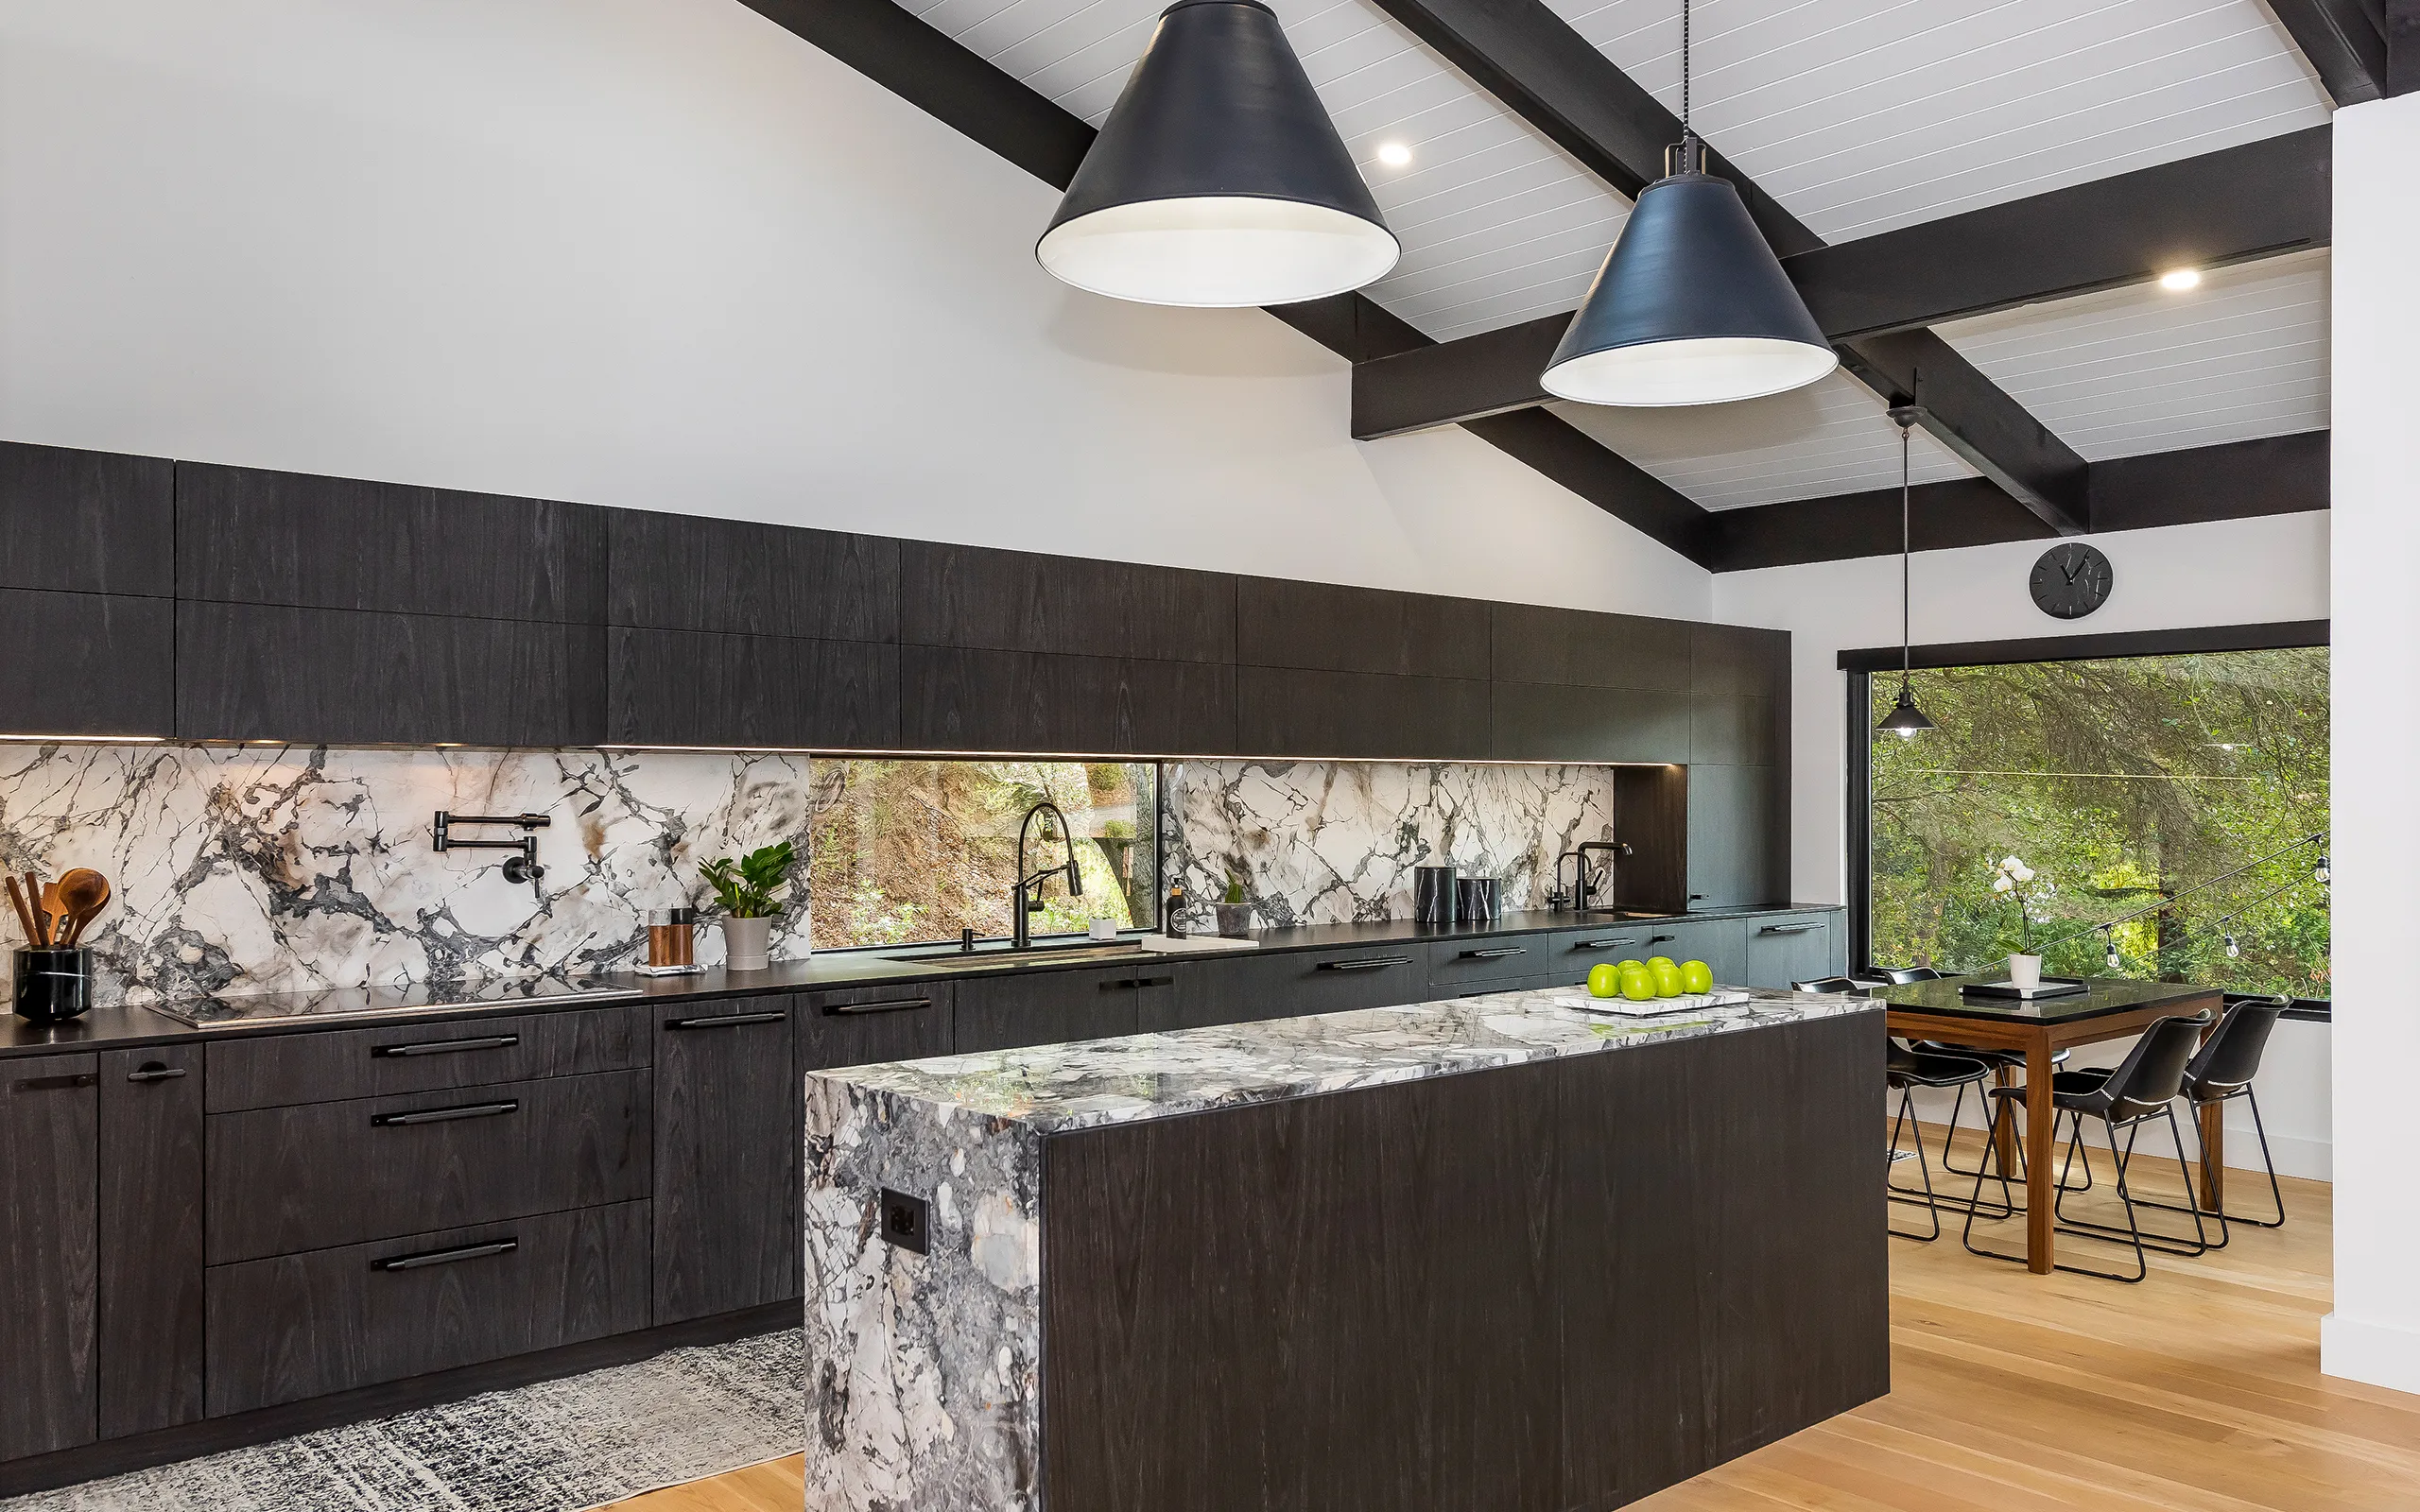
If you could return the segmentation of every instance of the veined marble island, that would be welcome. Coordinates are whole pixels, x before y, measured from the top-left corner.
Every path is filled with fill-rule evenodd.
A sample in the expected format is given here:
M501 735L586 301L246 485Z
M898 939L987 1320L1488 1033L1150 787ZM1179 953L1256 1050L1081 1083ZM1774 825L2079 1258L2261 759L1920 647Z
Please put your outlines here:
M854 1512L1561 1512L1618 1506L1888 1390L1881 1005L1863 999L1757 991L1746 1005L1636 1021L1582 1012L1568 991L1520 993L836 1071L808 1077L805 1122L806 1504Z

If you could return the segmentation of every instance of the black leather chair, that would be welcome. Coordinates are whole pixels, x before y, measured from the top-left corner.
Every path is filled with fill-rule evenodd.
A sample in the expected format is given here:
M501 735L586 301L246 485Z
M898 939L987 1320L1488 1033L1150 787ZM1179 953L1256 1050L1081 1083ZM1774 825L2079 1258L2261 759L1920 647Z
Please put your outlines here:
M2253 1086L2265 1054L2266 1045L2281 1014L2291 1005L2289 997L2242 997L2233 1003L2185 1070L2181 1093L2194 1112L2241 1097L2249 1103L2273 1197L2274 1218L2265 1220L2229 1213L2222 1203L2213 1215L2219 1219L2220 1236L2209 1247L2223 1248L2231 1237L2228 1227L2236 1222L2267 1228L2281 1228L2286 1220L2281 1190ZM2179 1212L2198 1211L2198 1197L2193 1208L2136 1198L2137 1205ZM2112 1074L2104 1072L2084 1071L2078 1076ZM2208 1148L2203 1144L2200 1152L2206 1164Z
M1959 1057L1980 1061L1996 1074L2021 1071L2026 1062L2022 1052L2001 1048L1964 1045L1946 1041L1915 1041L1915 1048L1922 1053ZM1934 968L1919 966L1903 968L1884 967L1874 968L1891 985L1907 985L1942 979L1943 973ZM1962 1115L1966 1085L1960 1083L1949 1122L1951 1139L1945 1140L1943 1161L1945 1170L1955 1174L1976 1176L1982 1174L1980 1165L1973 1169L1957 1167L1952 1159L1954 1134ZM2053 1055L2053 1065L2065 1065L2073 1052L2062 1049ZM2089 1190L2090 1178L2088 1171L2084 1190Z
M2134 1275L2062 1263L2056 1269L2136 1283L2148 1274L2147 1249L2191 1256L2205 1253L2210 1246L2198 1205L2187 1203L2196 1229L2193 1240L2145 1232L2136 1214L2137 1202L2128 1185L2128 1171L2140 1125L2158 1119L2167 1120L2187 1194L2192 1177L2172 1108L2211 1018L2206 1014L2172 1016L2152 1022L2119 1066L2108 1072L2057 1072L2048 1090L2026 1086L1992 1089L1993 1132L1969 1206L1963 1242L1971 1253L2023 1264L2025 1258L1979 1247L1973 1242L1973 1225L1985 1179L1996 1175L2000 1182L2002 1205L2014 1210L2007 1171L1992 1171L2001 1119L2014 1119L2031 1096L2048 1094L2055 1115L2072 1117L2076 1123L2068 1161L2082 1149L2084 1118L2102 1121L2116 1172L2116 1193L2128 1219L2126 1228L2059 1217L2057 1232L2076 1237L2131 1243L2137 1263ZM2114 1135L2122 1127L2130 1135L2121 1152ZM2054 1203L2062 1207L2068 1190L2062 1179Z

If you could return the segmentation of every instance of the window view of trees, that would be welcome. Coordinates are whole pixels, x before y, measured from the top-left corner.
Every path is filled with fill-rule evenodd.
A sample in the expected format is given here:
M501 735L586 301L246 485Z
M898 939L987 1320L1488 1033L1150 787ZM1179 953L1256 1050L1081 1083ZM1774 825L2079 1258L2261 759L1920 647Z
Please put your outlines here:
M2029 906L2048 974L2136 976L2320 999L2330 997L2328 894L2316 873L2327 850L2329 750L2328 650L2311 648L1943 669L1914 674L1915 700L1940 729L1911 737L1873 736L1869 815L1871 954L1876 964L1930 964L1945 971L1984 969L2021 946ZM2273 859L2105 935L2091 926L2146 907L2275 852ZM1869 682L1876 720L1896 701L1897 675L1876 674ZM2121 963L2113 971L2103 954L2113 944Z
M984 938L1009 936L1017 830L1030 805L1046 799L1058 804L1073 827L1083 894L1069 898L1061 873L1044 886L1045 907L1031 919L1033 935L1080 932L1097 918L1124 927L1151 927L1157 909L1156 768L1153 765L1021 761L817 760L808 864L812 943L819 948L953 940L968 926ZM1036 822L1028 865L1039 868L1064 854L1045 819Z

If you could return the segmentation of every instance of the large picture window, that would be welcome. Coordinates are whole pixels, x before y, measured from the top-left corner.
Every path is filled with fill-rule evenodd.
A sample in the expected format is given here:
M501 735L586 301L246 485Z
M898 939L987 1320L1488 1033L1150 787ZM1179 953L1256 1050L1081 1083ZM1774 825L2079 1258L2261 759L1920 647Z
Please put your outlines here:
M1060 807L1074 832L1082 895L1071 898L1058 876L1041 889L1045 906L1030 920L1035 936L1080 932L1093 919L1108 919L1120 928L1154 928L1159 890L1157 828L1159 768L1147 763L819 758L815 763L809 851L812 942L818 949L956 940L965 927L989 939L1009 935L1018 826L1030 805L1046 799ZM1057 839L1040 840L1046 824L1038 822L1028 866L1049 865L1063 854Z
M2032 938L2051 974L2135 976L2313 999L2329 998L2328 892L2321 880L2328 824L2329 652L2319 646L1938 667L1913 673L1914 698L1939 728L1909 738L1871 732L1897 697L1896 673L1858 677L1869 713L1851 742L1868 743L1859 813L1865 861L1864 934L1869 963L1982 970Z

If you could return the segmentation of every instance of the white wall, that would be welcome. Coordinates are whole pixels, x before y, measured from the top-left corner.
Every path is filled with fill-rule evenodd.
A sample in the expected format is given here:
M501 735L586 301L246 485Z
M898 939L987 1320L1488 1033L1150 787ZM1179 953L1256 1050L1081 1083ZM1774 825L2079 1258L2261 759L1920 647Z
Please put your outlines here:
M1053 191L732 0L14 0L0 11L0 435L8 438L1267 574L1699 618L1710 608L1709 576L1461 430L1358 446L1348 438L1347 365L1263 313L1150 310L1068 291L1038 270L1030 245L1056 204Z
M2334 701L2332 795L2336 812L2334 912L2336 1144L2335 1310L2323 1324L2323 1366L2328 1372L2420 1392L2420 1214L2410 1150L2411 1068L2420 1064L2420 1019L2412 1005L2412 921L2420 911L2420 793L2411 774L2420 741L2420 291L2411 279L2420 234L2420 94L2341 110L2335 126L2333 353L2334 675L2346 695Z

